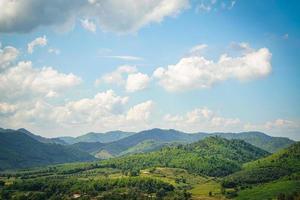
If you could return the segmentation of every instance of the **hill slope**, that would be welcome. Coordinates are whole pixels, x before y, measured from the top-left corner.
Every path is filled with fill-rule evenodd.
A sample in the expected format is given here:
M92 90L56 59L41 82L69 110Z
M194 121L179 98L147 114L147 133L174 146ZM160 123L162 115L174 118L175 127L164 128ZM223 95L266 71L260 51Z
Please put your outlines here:
M2 129L0 132L0 170L9 169L21 168L46 165L49 164L69 162L80 161L90 161L94 159L91 155L73 148L57 144L48 144L42 143L34 139L21 131L9 130Z
M101 133L93 133L95 132L88 133L84 135L79 136L74 138L75 137L60 137L56 139L58 139L62 140L68 144L73 144L81 142L96 142L107 143L111 142L116 141L129 136L135 134L134 132L113 131L109 131L111 132Z
M225 178L223 183L225 187L234 187L238 185L262 183L272 181L288 175L291 175L295 173L300 173L300 141L291 146L267 157L251 162L247 163L243 166L243 170L233 174Z
M63 145L67 144L66 142L58 138L47 138L34 134L27 130L23 128L19 128L21 129L18 129L18 131L22 132L36 140L43 143L58 144L63 144Z
M153 145L157 146L156 145L156 143L162 144L163 143L172 143L176 142L185 143L190 143L194 141L196 141L204 137L203 135L197 134L194 135L185 133L170 129L171 130L156 129L152 129L150 130L142 131L136 134L130 136L108 144L102 148L114 155L117 155L122 153L122 152L134 147L134 146L139 145L139 146L147 141L154 141ZM152 149L148 146L147 145L147 149ZM142 148L139 152L143 152Z
M210 137L198 142L186 145L173 146L165 147L158 151L122 157L108 160L102 162L108 166L116 166L125 170L137 170L145 168L161 166L162 167L171 167L187 169L189 172L213 176L223 176L239 170L243 162L244 163L270 154L269 153L243 141L239 140L229 140L218 137Z
M98 151L106 151L110 154L114 156L118 156L123 155L130 153L130 154L153 151L165 146L169 145L173 143L177 143L186 144L198 141L208 137L215 136L219 136L223 138L230 139L239 139L258 147L269 152L277 151L278 150L289 146L295 142L287 138L272 137L260 132L253 132L231 133L201 133L189 134L171 129L167 130L161 129L152 129L150 130L146 130L121 139L113 142L108 143L102 146Z
M210 135L215 135L228 139L238 139L243 140L253 145L263 149L269 152L273 153L281 149L289 147L290 145L294 143L294 141L287 138L281 137L273 137L265 134L261 132L243 132L239 133L215 133Z

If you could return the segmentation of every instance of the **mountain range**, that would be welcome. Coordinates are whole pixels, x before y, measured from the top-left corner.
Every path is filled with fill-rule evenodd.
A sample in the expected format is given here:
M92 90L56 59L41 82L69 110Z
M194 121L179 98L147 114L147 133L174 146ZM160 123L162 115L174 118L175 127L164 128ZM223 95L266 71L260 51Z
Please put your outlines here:
M105 133L90 133L77 137L68 137L46 138L32 133L22 128L17 130L5 129L0 129L0 140L1 146L0 159L1 169L18 168L37 166L60 163L92 160L97 158L104 159L131 154L149 152L161 149L167 146L171 146L185 144L189 144L209 137L216 136L228 139L237 139L242 140L261 149L271 153L287 147L295 142L287 138L277 137L273 137L260 132L224 133L196 133L192 134L186 133L172 129L167 130L163 129L151 129L135 133L133 132L113 131Z
M262 149L272 153L280 149L285 148L294 143L294 141L287 138L279 137L273 137L265 134L261 132L252 132L230 133L198 133L190 134L182 132L172 129L167 130L163 129L157 129L157 128L139 132L134 134L131 133L129 136L118 139L118 140L106 143L100 140L93 142L88 142L92 140L81 140L81 142L72 145L95 156L98 158L108 158L123 155L136 153L147 152L159 149L164 146L176 143L181 144L186 144L198 141L203 139L207 137L216 136L228 139L238 139L242 140ZM101 135L101 133L97 133L99 134L94 135ZM85 136L80 137L85 139ZM109 133L104 134L108 135Z

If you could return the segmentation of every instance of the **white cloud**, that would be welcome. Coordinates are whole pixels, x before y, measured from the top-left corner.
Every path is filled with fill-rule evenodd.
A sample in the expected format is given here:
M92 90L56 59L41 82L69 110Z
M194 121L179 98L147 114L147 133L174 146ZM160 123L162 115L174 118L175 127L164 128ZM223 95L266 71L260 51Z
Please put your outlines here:
M209 132L222 131L235 131L240 130L241 124L240 120L237 118L225 118L220 116L216 113L206 108L197 108L193 110L188 112L183 115L174 115L168 114L164 116L164 121L165 125L162 126L166 126L170 128L174 128L189 132L196 132L205 131Z
M222 0L216 1L218 0L201 0L196 7L196 12L207 12L216 11L222 9L227 10L231 10L236 4L236 0Z
M18 49L15 48L11 46L7 46L2 49L1 48L1 44L0 47L0 72L8 67L11 63L11 62L15 60L19 54L19 53Z
M96 32L96 24L88 19L84 19L80 20L82 27L87 30L94 33Z
M101 84L101 82L108 84L114 84L120 86L124 86L127 92L134 92L145 89L148 85L150 81L150 79L148 75L138 72L136 67L134 66L125 65L118 67L116 70L111 72L104 75L100 78L95 81L95 85L97 85Z
M230 44L230 48L239 52L245 53L249 53L254 51L250 46L248 43L244 42L238 43L234 42Z
M201 44L197 45L192 48L191 48L190 52L191 54L200 53L209 46L205 45L207 44Z
M132 108L131 107L127 113L126 118L126 119L130 121L130 120L135 121L144 121L144 122L149 120L150 116L154 106L154 102L150 100L145 102L144 102L134 106Z
M129 74L127 78L126 85L125 87L128 92L134 92L145 89L148 85L150 81L150 77L149 79L148 75L140 73L137 73L133 74Z
M1 94L0 99L8 99L23 98L28 97L32 98L35 96L53 96L53 94L57 94L65 92L66 89L73 87L77 85L81 82L80 78L72 74L66 74L60 73L51 67L44 67L41 69L33 68L31 62L29 61L26 62L22 61L15 66L8 69L0 74L0 92Z
M52 104L47 102L45 98L40 98L33 101L31 99L26 102L22 101L12 105L0 103L0 116L6 113L6 117L1 120L0 124L11 127L23 127L32 128L35 130L43 130L42 135L46 132L53 132L53 130L58 130L57 134L72 134L72 135L90 131L105 131L115 129L134 131L145 129L149 126L149 124L153 110L153 102L150 100L127 108L129 98L126 96L118 96L113 90L106 90L108 91L97 93L93 98L85 98L60 104Z
M59 55L61 52L59 49L55 48L49 48L48 51L48 53Z
M165 17L177 15L181 11L189 6L189 0L151 0L153 1L143 0L138 1L132 0L91 0L87 1L79 0L54 0L48 1L32 0L20 1L2 0L0 3L0 32L27 32L42 26L62 26L66 25L73 26L77 18L87 18L94 19L103 30L121 33L135 32L142 27L148 24L161 22Z
M110 58L122 60L129 61L138 61L143 60L143 58L135 56L121 55L118 55L114 56L103 56L101 57Z
M38 46L46 46L47 44L47 39L45 35L43 37L39 37L33 40L32 42L28 43L28 47L27 49L28 53L32 54L34 50L35 47Z
M182 58L176 65L170 65L165 68L160 67L154 71L153 76L159 80L159 84L167 90L172 92L177 91L182 91L194 89L198 89L211 87L213 84L224 81L229 79L248 80L266 76L270 73L272 68L271 63L271 58L272 56L270 52L267 48L263 48L243 53L243 55L238 57L231 57L226 54L221 55L217 62L208 59L202 56L191 56Z
M126 82L125 77L128 73L129 74L137 72L137 70L135 66L123 65L119 67L116 70L111 72L104 75L99 79L98 78L95 82L96 85L98 85L102 82L109 84L111 84L124 85Z
M271 134L271 135L275 136L284 137L289 137L298 140L300 139L300 133L299 135L300 125L300 121L298 120L278 119L274 119L276 120L269 121L262 123L254 123L256 124L250 123L245 123L244 125L244 129L247 130L256 130Z

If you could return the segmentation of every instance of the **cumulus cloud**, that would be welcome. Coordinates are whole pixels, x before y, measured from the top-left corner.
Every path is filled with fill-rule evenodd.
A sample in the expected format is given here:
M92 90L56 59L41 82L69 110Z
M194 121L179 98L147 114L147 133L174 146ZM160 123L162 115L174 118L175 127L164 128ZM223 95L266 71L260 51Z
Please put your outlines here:
M17 50L16 48L11 46L7 46L3 48L2 49L0 44L0 72L8 67L11 63L11 62L15 60L19 54L18 48Z
M77 85L81 82L80 78L71 73L69 74L60 73L51 67L44 67L41 69L33 68L31 61L22 61L15 66L8 69L0 74L0 92L1 94L0 99L10 99L30 97L31 98L34 96L46 96L50 97L63 92L67 89L73 87Z
M165 125L163 126L167 126L171 128L175 128L186 131L190 132L209 131L207 132L224 131L234 131L238 130L241 126L241 121L237 118L227 118L220 116L216 113L206 108L197 108L195 109L186 113L182 115L174 115L168 114L164 116L164 121Z
M266 76L270 73L272 68L271 63L271 59L272 55L267 48L262 48L257 50L245 51L241 56L235 57L231 57L226 54L221 55L218 61L210 60L200 55L194 55L182 58L177 64L167 66L166 68L160 67L154 71L153 76L158 79L160 85L168 91L174 92L175 91L182 91L194 89L208 88L217 83L231 79L236 79L241 81L246 80L250 80Z
M28 53L32 54L33 52L35 47L38 46L46 46L47 44L47 39L45 35L43 37L39 37L35 39L27 45L28 47L27 49Z
M125 87L128 92L134 92L145 89L148 85L150 81L150 79L148 75L140 73L136 73L134 74L129 74L126 81L126 85Z
M144 102L134 106L132 108L131 107L127 113L126 118L127 120L138 121L148 121L152 112L154 106L154 102L150 100L145 102Z
M82 19L81 21L80 19L82 27L87 30L94 33L96 32L96 24L88 19Z
M87 1L81 0L53 0L49 1L33 0L20 1L18 0L2 0L0 3L0 32L28 32L38 27L56 25L63 26L67 24L72 26L75 22L76 18L80 18L84 17L93 18L103 30L116 32L120 33L133 32L150 23L158 23L168 16L175 16L182 10L189 6L189 0L155 0L151 1L143 0L142 1L126 0L121 1L117 0L91 0Z
M128 102L129 98L126 96L118 96L113 90L109 90L98 93L93 97L80 99L58 104L58 105L47 102L45 98L40 98L34 101L23 102L19 102L15 105L11 105L0 103L0 114L9 113L0 123L1 124L8 124L12 127L32 127L36 130L39 129L44 130L64 130L63 134L74 133L74 129L77 134L87 131L104 131L116 129L135 131L147 128L149 124L153 110L153 102L150 100L133 106L128 108Z
M119 67L115 70L102 76L101 78L96 80L95 83L97 85L101 84L101 82L108 84L115 84L119 86L124 86L127 92L134 92L145 89L148 85L150 81L150 77L148 75L138 72L136 67L134 66L124 65Z

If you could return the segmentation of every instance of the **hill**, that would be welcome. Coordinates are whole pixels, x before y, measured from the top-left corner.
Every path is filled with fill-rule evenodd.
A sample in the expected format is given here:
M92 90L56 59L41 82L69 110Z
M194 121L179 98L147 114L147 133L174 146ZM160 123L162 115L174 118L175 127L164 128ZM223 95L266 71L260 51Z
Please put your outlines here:
M18 131L22 132L36 140L43 143L59 144L63 144L63 145L67 144L66 142L61 139L57 138L47 138L34 134L27 130L23 128L19 128L21 129L18 129Z
M61 137L55 138L61 140L68 144L73 144L81 142L96 142L107 143L111 142L116 141L129 136L135 134L134 132L114 131L109 131L111 132L101 133L96 133L92 132L76 137Z
M145 152L153 151L165 146L175 143L187 144L201 140L205 138L213 136L217 136L228 139L239 139L244 141L269 152L277 151L278 150L287 147L295 142L287 138L272 137L260 132L253 132L231 133L200 133L190 134L171 129L167 130L161 129L155 129L145 130L113 142L107 143L99 147L98 152L105 151L111 155L112 157L115 156ZM90 144L86 143L85 145L87 146Z
M152 129L150 130L146 130L119 140L114 142L109 143L102 148L104 149L113 155L117 155L116 156L121 154L125 151L130 151L129 148L130 149L135 148L136 145L138 145L139 152L144 152L146 151L140 148L139 147L143 144L148 141L152 141L152 147L148 145L147 146L146 148L148 151L152 149L156 149L157 145L163 146L165 144L177 142L182 143L190 143L194 141L196 141L204 137L203 136L203 135L198 134L192 135L193 134L188 134L171 129L170 130L156 129ZM130 152L134 153L138 153L136 151L132 151Z
M245 164L242 170L233 174L229 176L224 179L223 184L226 187L234 187L242 185L263 183L272 181L287 176L292 176L296 173L300 173L300 141L291 146L267 157L254 161Z
M103 161L104 166L117 166L123 170L134 170L134 171L146 168L159 166L162 167L167 167L182 168L187 170L191 173L201 174L211 176L224 176L239 170L243 163L269 155L269 153L243 141L239 140L229 140L218 137L209 137L194 143L185 145L171 146L165 147L158 151L127 156Z
M257 132L253 131L255 132L251 132L231 133L215 133L210 135L214 135L222 137L228 139L238 139L243 140L253 145L263 149L269 152L273 153L281 149L288 147L292 144L294 143L294 141L287 138L281 137L273 137L265 134L261 132Z
M43 143L36 140L26 134L22 131L18 131L6 129L0 129L0 170L9 169L23 168L37 166L59 163L71 162L80 161L90 161L94 159L91 155L73 148L57 144L53 144Z

